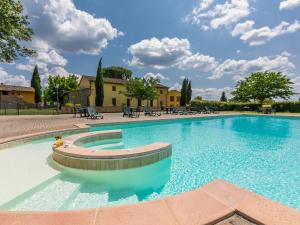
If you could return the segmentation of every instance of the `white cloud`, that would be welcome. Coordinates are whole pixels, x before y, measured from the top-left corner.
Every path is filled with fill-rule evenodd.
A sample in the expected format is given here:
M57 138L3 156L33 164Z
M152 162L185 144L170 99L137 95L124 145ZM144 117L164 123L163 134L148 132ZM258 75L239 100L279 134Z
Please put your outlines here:
M90 54L98 54L103 48L107 47L108 42L123 34L116 29L111 24L106 18L97 18L90 14L75 7L73 0L23 0L27 14L30 15L31 25L35 33L36 38L44 41L53 48L59 51L63 51Z
M11 85L28 86L29 86L29 80L26 80L25 76L21 75L12 75L7 73L4 69L0 67L0 83L8 84Z
M281 1L280 4L279 9L282 10L287 10L295 8L300 6L300 0L283 0L285 1Z
M213 4L214 1L210 0L201 0L197 6L193 8L192 12L183 20L190 23L195 24L201 25L203 30L208 30L208 28L216 29L222 27L228 27L236 23L250 14L249 0L230 0L226 1L222 4Z
M169 91L174 90L180 91L181 90L181 86L183 86L177 82L176 82L173 86L169 88Z
M182 58L178 64L178 68L185 70L188 69L199 69L202 71L210 71L216 67L218 63L217 62L215 58L207 55L199 54L201 53L195 53L197 54L190 55L183 57Z
M286 52L279 54L281 55L260 57L250 60L243 60L227 59L216 68L213 72L209 79L218 79L226 75L232 76L234 80L238 80L254 72L261 71L279 71L287 75L291 75L294 69L295 69L295 65L289 60L290 54Z
M147 79L152 77L153 78L161 80L159 81L164 80L169 80L169 78L165 76L160 73L155 73L157 74L151 73L147 73L144 75L145 76L143 77Z
M138 67L152 66L155 68L160 69L170 67L176 65L181 57L186 55L190 55L190 43L187 39L171 38L164 38L160 40L156 38L152 38L150 39L146 39L132 45L128 49L129 53L133 56L129 64L132 66L140 66Z
M156 38L146 39L142 41L130 46L128 50L131 55L132 53L132 58L129 62L129 65L134 66L142 67L151 66L157 69L162 69L166 68L175 67L183 70L188 69L198 69L204 71L208 71L215 67L217 63L214 57L209 56L198 53L194 54L191 52L189 40L185 39L181 39L174 37L176 38L164 38L160 40Z
M193 95L194 97L199 96L200 96L205 100L219 100L223 91L226 93L226 97L229 98L233 97L232 96L231 93L233 90L233 88L229 87L226 87L222 88L192 88Z
M300 24L298 20L294 21L294 23L282 22L278 25L273 28L266 26L257 29L253 28L255 22L251 20L245 21L247 22L237 24L231 33L233 37L234 36L239 36L241 40L242 40L248 43L252 46L256 45L260 45L264 44L274 38L288 33L293 33L300 29Z

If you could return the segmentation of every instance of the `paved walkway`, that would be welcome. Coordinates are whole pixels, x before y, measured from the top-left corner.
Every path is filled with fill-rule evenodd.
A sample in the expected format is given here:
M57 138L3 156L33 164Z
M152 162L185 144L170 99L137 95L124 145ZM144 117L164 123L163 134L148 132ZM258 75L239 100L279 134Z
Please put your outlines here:
M74 118L72 114L54 115L33 115L11 116L0 116L0 143L10 139L14 137L14 138L42 132L53 131L65 129L70 129L78 127L74 124L87 124L120 122L133 121L165 119L178 118L208 116L203 114L191 115L178 115L164 114L159 117L153 117L141 115L139 118L123 118L121 113L106 113L103 120L99 119L95 120L84 118L79 118L81 117Z

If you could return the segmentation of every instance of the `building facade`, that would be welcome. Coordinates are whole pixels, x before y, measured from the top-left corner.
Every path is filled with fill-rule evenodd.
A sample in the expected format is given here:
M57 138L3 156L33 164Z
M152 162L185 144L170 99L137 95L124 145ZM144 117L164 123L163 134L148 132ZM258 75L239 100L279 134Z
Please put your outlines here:
M174 107L178 108L180 106L180 102L181 92L176 90L169 90L168 93L167 98L168 98L167 102L167 106L170 107Z
M0 98L1 104L35 104L35 98L34 100L35 92L34 88L28 87L18 86L10 85L6 85L2 83L0 85Z
M142 106L146 106L148 105L154 108L159 108L163 106L167 106L168 87L158 83L157 88L159 95L158 99L151 101L147 102L146 100L139 102L135 99L128 98L123 94L126 90L126 80L120 79L110 78L104 77L104 101L102 109L104 111L112 112L115 111L120 111L124 105L132 107ZM96 90L95 85L96 77L92 76L82 76L79 84L79 88L77 91L69 93L66 96L65 102L69 101L73 103L78 103L84 106L95 106Z

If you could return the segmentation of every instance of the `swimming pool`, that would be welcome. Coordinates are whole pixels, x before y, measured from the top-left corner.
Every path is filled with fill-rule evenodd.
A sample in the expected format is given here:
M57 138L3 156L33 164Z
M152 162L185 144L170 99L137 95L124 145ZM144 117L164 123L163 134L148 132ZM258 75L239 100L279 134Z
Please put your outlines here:
M9 158L14 157L16 162L10 169L22 171L32 169L32 177L23 177L15 175L3 176L1 180L4 184L3 190L6 184L8 192L0 196L1 209L10 210L62 210L77 209L125 204L160 198L191 190L219 178L260 194L291 207L300 210L300 119L293 118L254 116L228 116L225 117L204 118L149 122L92 127L90 131L103 130L122 129L123 138L114 142L96 143L90 143L87 147L100 150L105 146L111 148L130 148L157 142L164 142L171 143L173 152L172 157L157 163L140 168L117 171L85 171L62 168L52 162L50 158L52 139L44 139L25 144L0 152L0 164ZM12 186L16 185L14 193L10 195L9 185ZM17 186L27 185L26 192ZM23 163L18 163L20 159Z

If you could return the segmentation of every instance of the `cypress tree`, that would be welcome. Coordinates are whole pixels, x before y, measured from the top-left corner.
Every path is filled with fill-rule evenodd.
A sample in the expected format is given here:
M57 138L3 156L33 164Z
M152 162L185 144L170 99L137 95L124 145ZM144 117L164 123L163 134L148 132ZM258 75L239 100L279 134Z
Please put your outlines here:
M103 79L102 62L102 58L101 58L98 65L96 79L95 85L96 91L96 97L95 102L96 106L103 106L104 96L104 84Z
M39 73L38 68L38 66L36 65L33 72L31 82L31 87L35 89L35 103L40 103L42 99L42 93L41 82Z
M192 96L192 92L191 81L188 82L187 95L187 104L189 104L191 100Z
M225 93L223 90L220 100L222 102L227 102L227 98Z
M188 84L188 80L185 78L182 83L181 94L180 102L180 106L186 106L187 102L187 96Z

